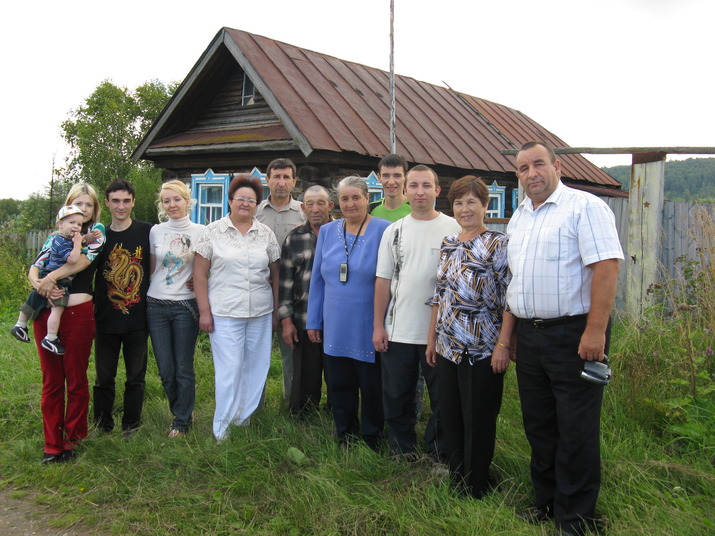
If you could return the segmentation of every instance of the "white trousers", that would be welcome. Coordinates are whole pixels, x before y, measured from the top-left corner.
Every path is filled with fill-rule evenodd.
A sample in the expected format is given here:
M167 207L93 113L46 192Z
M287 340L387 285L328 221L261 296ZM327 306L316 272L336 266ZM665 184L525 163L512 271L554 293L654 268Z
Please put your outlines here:
M225 439L229 424L247 425L252 414L259 405L269 369L272 339L272 313L260 317L248 318L238 318L213 316L214 330L209 334L215 370L215 399L216 405L213 423L213 435L218 440Z

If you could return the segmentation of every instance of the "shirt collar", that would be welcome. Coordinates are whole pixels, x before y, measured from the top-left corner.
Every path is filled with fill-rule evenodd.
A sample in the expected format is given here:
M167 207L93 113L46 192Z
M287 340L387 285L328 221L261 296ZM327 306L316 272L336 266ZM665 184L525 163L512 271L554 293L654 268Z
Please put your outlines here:
M277 212L282 212L290 210L296 210L301 211L300 202L296 200L291 197L289 203L285 205L279 210L273 203L271 194L266 200L266 205L270 206L274 210Z
M550 203L557 205L560 203L565 187L560 179L556 188L552 193L540 206L543 206ZM533 202L527 195L519 206L519 209L524 209L529 211L534 212Z
M233 223L230 218L230 214L228 214L218 222L218 228L220 232L226 232L231 228L238 232L239 232ZM257 229L257 220L254 215L252 219L252 223L247 233L247 234Z

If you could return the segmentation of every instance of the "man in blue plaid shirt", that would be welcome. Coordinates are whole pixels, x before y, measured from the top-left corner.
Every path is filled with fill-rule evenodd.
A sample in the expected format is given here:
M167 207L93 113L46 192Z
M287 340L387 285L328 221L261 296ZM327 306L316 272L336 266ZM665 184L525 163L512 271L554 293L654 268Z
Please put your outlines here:
M292 349L293 368L292 387L288 401L291 412L298 415L318 408L321 396L323 361L322 344L312 343L307 336L306 327L308 297L314 254L320 227L332 219L330 214L334 204L330 199L330 192L322 186L316 184L305 191L301 207L307 218L307 222L290 231L283 244L281 254L278 316L281 322L283 339Z

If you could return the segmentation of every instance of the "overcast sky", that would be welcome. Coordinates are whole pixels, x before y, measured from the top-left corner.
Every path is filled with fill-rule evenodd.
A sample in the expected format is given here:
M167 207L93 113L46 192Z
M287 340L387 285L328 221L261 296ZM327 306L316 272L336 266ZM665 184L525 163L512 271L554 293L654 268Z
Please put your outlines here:
M395 0L395 72L490 100L522 111L572 146L611 147L640 146L715 146L715 121L712 22L715 18L715 2L709 0L510 0L502 2L470 0ZM10 3L1 8L0 43L2 54L0 161L4 174L2 197L24 198L49 183L53 162L60 168L68 151L60 135L60 125L105 78L130 90L153 78L165 83L182 80L219 30L225 25L381 69L389 69L389 0L320 0L200 1L126 0L119 2L73 0ZM597 165L630 164L630 156L592 157Z

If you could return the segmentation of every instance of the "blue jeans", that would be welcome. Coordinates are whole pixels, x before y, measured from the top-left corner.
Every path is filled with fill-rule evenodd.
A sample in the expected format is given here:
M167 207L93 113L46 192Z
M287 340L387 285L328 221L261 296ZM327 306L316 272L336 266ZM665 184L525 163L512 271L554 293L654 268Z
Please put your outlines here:
M199 330L196 300L189 300L182 302L157 301L148 298L147 316L149 331L156 360L163 386L169 402L169 406L174 418L171 428L186 432L191 424L191 416L194 409L195 395L194 354L195 345ZM186 307L187 302L191 308Z

